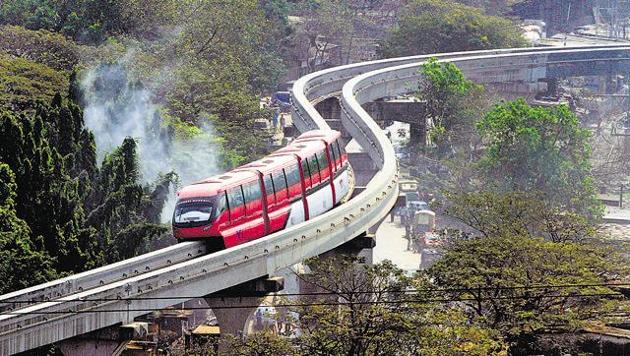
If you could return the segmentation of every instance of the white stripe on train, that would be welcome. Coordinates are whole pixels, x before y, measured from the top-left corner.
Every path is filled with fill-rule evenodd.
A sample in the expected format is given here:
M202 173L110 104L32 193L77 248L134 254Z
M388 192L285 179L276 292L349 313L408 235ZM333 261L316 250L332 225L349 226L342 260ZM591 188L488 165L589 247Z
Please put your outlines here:
M348 173L348 169L346 169L336 178L333 183L335 187L336 195L336 200L333 205L332 198L332 192L330 184L307 196L308 207L309 211L309 218L313 218L322 214L332 209L333 206L338 203L349 194L351 184L350 183L350 176ZM302 200L301 199L292 203L286 227L289 227L304 222L304 210Z

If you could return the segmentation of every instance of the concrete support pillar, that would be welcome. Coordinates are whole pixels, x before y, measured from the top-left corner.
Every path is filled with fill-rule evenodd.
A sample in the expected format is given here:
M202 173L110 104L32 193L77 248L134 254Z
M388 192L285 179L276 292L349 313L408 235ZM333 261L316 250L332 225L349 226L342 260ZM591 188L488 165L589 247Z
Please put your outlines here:
M402 122L410 124L411 131L410 134L411 142L420 145L424 148L426 141L426 123L425 119L426 113L426 102L410 100L392 100L390 101L377 101L365 104L364 107L369 114L384 128L390 125L395 121ZM391 132L390 135L396 135L396 132Z
M221 335L223 337L228 334L241 337L245 332L244 327L250 315L254 312L264 299L264 295L257 297L226 297L220 298L206 297L205 299L216 317L219 324Z
M362 263L371 264L373 260L373 254L372 256L373 249L376 245L375 235L370 232L365 232L332 250L320 255L320 258L327 258L336 257L340 255L345 256L358 258L359 262Z
M547 97L554 97L554 98L558 97L558 79L556 78L545 78L538 81L541 82L546 83L546 91L544 95Z
M421 147L425 147L426 143L426 125L422 124L411 124L410 127L410 142L411 142L420 146Z
M558 87L557 78L548 78L550 79L546 80L547 85L546 96L550 97L554 97L554 98L558 96Z
M605 94L614 94L616 90L616 76L613 74L608 74L606 75L605 76Z
M377 101L366 103L362 106L366 111L379 125L379 126L383 128L391 125L392 121L386 120L386 116L384 112L384 104L385 102L381 100L377 100Z
M204 297L206 301L216 317L221 331L221 337L230 334L237 336L243 335L245 324L250 315L254 312L268 294L280 291L284 286L284 281L282 277L274 277L270 278L261 278L243 283Z

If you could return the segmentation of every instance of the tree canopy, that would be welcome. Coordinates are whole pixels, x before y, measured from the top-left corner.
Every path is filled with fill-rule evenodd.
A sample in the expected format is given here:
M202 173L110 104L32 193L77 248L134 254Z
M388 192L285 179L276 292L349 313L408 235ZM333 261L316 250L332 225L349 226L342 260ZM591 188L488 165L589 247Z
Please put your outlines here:
M594 320L605 312L606 301L612 295L620 295L604 285L619 276L613 272L615 267L607 251L592 245L573 242L554 242L529 235L494 235L492 236L458 240L450 246L444 256L433 265L428 273L440 288L454 288L451 297L462 299L471 321L500 331L516 349L523 348L529 339L539 333L558 331L572 332L589 320Z
M313 272L302 276L304 282L320 294L302 297L295 304L307 306L294 308L300 315L299 325L304 334L297 342L301 354L318 355L340 354L351 355L407 355L432 354L457 355L464 351L476 355L503 355L507 347L493 330L467 324L463 315L456 310L446 310L441 305L423 301L431 297L425 291L432 289L429 281L421 277L416 279L407 277L389 261L374 265L357 265L355 260L346 258L326 258L308 262Z
M36 113L16 113L6 109L0 110L0 160L3 164L3 199L7 222L2 229L5 236L15 239L13 250L20 248L25 250L22 257L16 252L15 264L22 258L41 258L42 272L36 274L39 278L30 278L27 271L10 279L13 284L4 284L6 291L66 273L75 272L146 252L152 239L166 232L166 228L156 225L166 196L163 192L174 177L168 174L154 186L142 185L138 174L134 141L129 138L115 151L106 157L101 167L97 167L94 137L84 126L82 111L76 105L57 94L50 104L40 106ZM7 254L12 248L7 245Z
M49 103L57 92L66 92L69 84L67 73L59 72L45 65L37 63L21 58L14 58L0 52L0 108L6 108L17 111L25 111L34 112L38 105Z
M546 202L563 210L573 211L588 216L597 216L601 214L600 205L596 199L591 172L589 139L590 135L586 129L582 128L576 116L564 104L553 108L531 107L522 99L497 105L478 121L477 128L487 147L479 163L485 177L496 184L501 191L532 191L541 192Z
M517 26L509 20L504 18L485 15L483 10L449 1L427 0L412 0L405 8L397 26L392 32L389 39L382 43L380 51L382 57L393 57L410 55L477 50L498 48L519 47L527 45Z
M419 99L426 103L423 115L420 119L427 124L431 147L435 146L435 157L442 159L453 155L457 149L468 151L476 136L474 125L485 106L485 102L482 98L484 88L465 78L463 74L455 64L449 62L441 63L434 58L422 65L421 71L423 78L416 94Z

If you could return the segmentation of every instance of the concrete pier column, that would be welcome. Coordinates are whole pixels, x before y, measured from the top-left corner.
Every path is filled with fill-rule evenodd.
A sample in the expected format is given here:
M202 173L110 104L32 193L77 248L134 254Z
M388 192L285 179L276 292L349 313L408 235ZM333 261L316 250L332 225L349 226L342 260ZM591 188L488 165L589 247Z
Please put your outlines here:
M254 313L265 297L261 296L259 297L224 297L220 298L206 297L206 301L216 317L220 328L221 338L228 334L240 337L245 333L244 327L250 315Z
M246 322L249 317L257 308L263 300L268 294L278 292L284 288L284 281L282 277L267 277L249 281L239 285L209 295L204 298L216 317L219 325L222 339L227 334L238 336L243 335Z
M372 255L373 248L376 246L375 234L368 232L364 232L353 239L319 256L321 258L327 258L336 257L340 255L344 256L355 257L362 263L371 264L373 260Z

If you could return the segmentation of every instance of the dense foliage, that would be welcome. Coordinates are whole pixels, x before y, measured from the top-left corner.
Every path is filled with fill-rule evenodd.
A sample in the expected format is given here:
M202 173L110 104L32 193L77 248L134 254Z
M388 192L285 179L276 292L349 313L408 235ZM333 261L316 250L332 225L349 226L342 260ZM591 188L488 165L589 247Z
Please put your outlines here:
M56 273L48 256L44 253L37 251L31 238L31 232L28 224L17 216L15 202L17 186L15 182L15 176L7 164L0 163L0 254L2 258L0 262L0 276L3 282L0 293L4 293L15 289L27 287L34 283L44 282L54 277Z
M439 287L456 289L450 297L465 299L463 303L471 321L492 329L499 330L516 349L524 347L531 337L539 333L559 331L574 331L581 326L583 321L595 319L603 313L606 296L615 293L605 286L598 286L618 276L610 273L613 267L608 261L605 252L588 245L572 242L555 243L544 239L526 235L515 236L503 235L456 241L447 252L428 272Z
M615 283L628 277L627 257L607 244L595 238L594 231L583 217L551 207L534 194L519 192L499 193L492 191L450 194L448 213L474 229L472 233L453 230L445 231L446 253L427 273L439 288L452 288L451 298L465 299L463 304L470 322L499 331L512 346L513 353L577 352L576 345L555 345L557 350L546 349L540 341L544 334L562 332L573 332L588 323L603 318L611 309L621 306L618 290L613 290L606 284Z
M407 5L397 27L393 31L390 38L381 45L381 57L392 57L408 55L477 50L497 48L519 47L527 45L516 25L506 18L485 15L480 9L459 4L453 1L423 0L413 0Z
M49 103L57 92L63 92L67 91L68 85L68 78L66 74L55 70L45 65L37 63L24 59L11 57L0 52L0 107L16 111L26 111L33 112L39 104Z
M71 71L80 63L80 59L82 52L87 50L87 47L78 45L74 42L57 33L50 32L45 30L35 31L28 30L19 26L2 25L0 28L0 51L12 56L24 58L47 66L54 69L62 71Z
M389 262L369 266L356 264L355 259L341 258L331 258L310 261L311 273L302 276L304 283L314 291L314 295L300 297L294 304L307 305L294 308L300 315L299 326L304 334L295 342L300 355L328 355L332 354L355 355L457 355L463 353L474 355L505 355L507 346L494 330L477 325L467 323L463 313L458 310L445 308L439 303L433 303L431 299L437 299L430 292L432 285L423 275L412 278L405 276L402 271Z
M3 283L2 292L10 291L25 284L119 260L147 250L149 240L167 230L156 224L165 198L164 187L173 176L168 176L154 187L142 186L138 175L134 140L128 139L116 151L107 156L100 169L97 165L93 135L84 127L82 112L74 103L64 100L57 94L49 105L40 105L34 114L3 109L0 113L0 160L3 164L4 203L8 221L4 233L13 234L16 246L7 245L6 253L13 253L24 259L40 258L41 272L34 274L42 278L31 279L26 271L22 274L14 274L13 283ZM25 249L29 253L20 253L18 249Z
M169 0L153 0L149 2L134 0L107 1L99 0L77 1L23 0L16 0L0 3L0 23L20 25L33 30L43 29L61 33L83 42L96 42L101 41L109 35L115 35L128 34L140 36L156 36L162 24L171 22L176 3Z
M591 172L589 137L589 132L581 127L577 117L564 105L553 108L531 107L523 99L495 106L477 123L477 127L487 147L480 163L483 173L487 178L496 183L498 188L504 191L535 191L542 192L547 203L565 210L572 211L591 216L601 215L600 206L596 199Z
M483 190L476 192L447 192L448 203L447 214L458 219L473 229L482 236L520 236L525 235L542 236L551 241L558 242L564 242L569 241L578 242L594 236L594 230L585 218L578 214L561 210L550 205L543 199L543 194L528 192L500 192L488 190ZM488 184L485 189L492 188Z
M435 147L435 156L439 158L445 158L453 155L457 149L468 150L472 146L475 136L475 122L484 108L483 94L483 87L465 78L462 72L452 63L440 63L434 58L422 65L421 72L423 76L417 95L426 105L421 120L429 124L428 134L431 147Z

